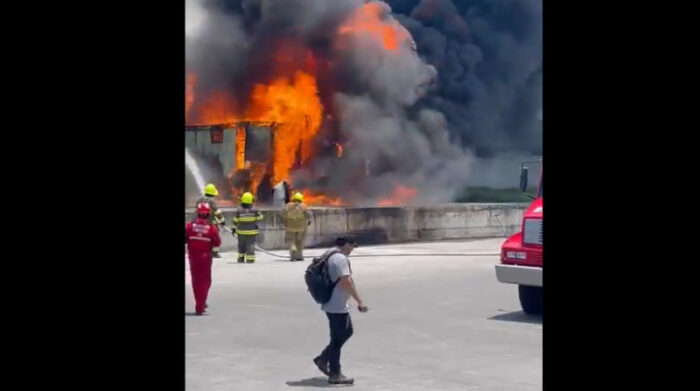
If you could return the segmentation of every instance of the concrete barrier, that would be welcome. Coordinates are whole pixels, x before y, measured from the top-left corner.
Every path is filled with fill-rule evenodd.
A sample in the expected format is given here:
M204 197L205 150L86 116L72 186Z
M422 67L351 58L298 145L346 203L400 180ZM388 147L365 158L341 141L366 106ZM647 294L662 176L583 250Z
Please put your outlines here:
M445 204L421 207L402 206L398 207L342 208L310 208L313 215L312 221L306 236L305 247L328 247L338 235L352 235L362 244L393 243L411 241L426 241L499 237L506 237L520 230L522 215L528 204L510 203L468 203L464 204ZM259 224L260 230L258 245L266 249L285 249L284 234L281 209L260 207L264 220ZM234 251L236 247L236 239L226 232L222 232L222 251ZM222 212L226 218L226 225L230 226L234 209L223 208ZM185 209L185 220L190 221L194 216L194 209Z

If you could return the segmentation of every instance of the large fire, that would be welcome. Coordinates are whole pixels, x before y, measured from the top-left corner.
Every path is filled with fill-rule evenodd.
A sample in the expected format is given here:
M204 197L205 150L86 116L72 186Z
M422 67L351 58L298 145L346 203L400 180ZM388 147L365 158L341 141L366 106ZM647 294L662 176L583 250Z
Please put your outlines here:
M300 162L304 162L313 154L311 141L320 128L322 108L318 95L316 81L313 76L298 70L291 78L280 77L267 84L255 84L244 112L238 114L233 100L224 91L213 92L197 111L197 125L216 124L231 124L248 121L275 123L275 135L273 145L272 178L275 183L289 179L289 172L294 164L297 151L301 151ZM236 168L241 170L244 153L245 141L245 133L239 129L236 133ZM253 187L249 190L256 192L259 181L254 180ZM192 103L185 105L188 112ZM193 76L189 80L197 80ZM261 173L259 168L256 173Z
M280 78L267 85L260 84L256 85L251 95L250 105L245 115L246 119L277 122L279 124L275 131L273 150L273 177L274 183L289 179L289 172L295 161L297 150L301 151L300 159L302 164L312 155L312 148L311 141L321 126L322 107L318 94L316 80L313 76L301 71L296 71L292 80L285 78Z
M231 189L234 197L247 190L255 193L265 174L269 174L273 185L283 181L290 182L290 173L298 161L302 167L318 152L314 150L314 138L320 131L324 108L319 95L317 60L311 50L293 42L278 42L278 46L270 51L269 59L274 63L272 76L254 85L246 101L236 101L230 93L224 90L212 91L201 97L196 96L197 75L191 72L186 75L186 122L191 125L235 125L246 122L269 123L272 130L272 159L266 163L245 161L245 129L239 126L235 134L235 167L228 176L231 180L241 169L249 172L249 189ZM369 42L375 42L377 46L393 52L410 39L410 34L397 22L384 14L385 10L380 3L364 3L338 27L336 47L341 51L348 38L355 38ZM379 202L379 206L397 205L411 200L416 195L416 190L398 184L392 194ZM347 205L340 197L320 193L301 188L308 205ZM329 140L335 147L335 155L339 158L343 156L343 146L334 140ZM333 64L327 61L321 64Z

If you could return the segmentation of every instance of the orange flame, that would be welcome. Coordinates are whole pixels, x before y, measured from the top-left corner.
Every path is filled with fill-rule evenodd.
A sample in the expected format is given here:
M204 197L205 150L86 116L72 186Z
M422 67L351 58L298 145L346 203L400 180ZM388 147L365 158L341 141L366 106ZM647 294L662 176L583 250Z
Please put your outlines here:
M270 121L279 123L275 130L273 150L274 155L273 168L273 179L274 183L289 179L289 171L294 165L297 155L297 150L301 151L299 158L303 164L312 154L312 138L318 131L320 127L323 109L318 94L316 80L313 76L298 70L291 81L287 78L282 77L275 80L270 85L257 84L252 91L250 105L244 117L249 120Z
M381 200L377 202L377 206L395 206L404 204L412 200L417 194L417 190L413 188L406 187L399 184L398 183L395 187L391 196L387 198Z
M410 41L410 33L395 20L386 18L385 10L384 6L377 2L369 2L360 7L339 27L338 32L341 36L353 35L356 36L369 36L375 41L381 44L384 49L391 50L397 50L400 44Z
M346 204L338 197L330 197L320 194L309 191L305 189L300 191L304 197L304 202L308 205L318 205L343 206Z
M257 194L257 190L267 170L267 163L263 162L256 162L251 164L250 170L251 174L251 186L249 190L253 195Z
M237 106L227 93L219 91L211 93L207 100L198 109L196 123L204 124L234 123L244 121L261 121L275 124L273 151L274 155L272 171L274 183L289 179L289 170L294 166L299 150L301 153L299 157L302 163L308 160L312 154L312 138L320 128L323 109L318 94L316 79L308 73L297 71L292 78L280 77L267 84L255 84L244 114L237 114ZM236 140L237 146L236 151L244 151L240 146L244 141L244 137L237 134ZM242 157L237 157L236 162L240 163Z
M234 148L235 152L235 164L234 169L241 169L244 167L245 159L245 145L246 135L244 127L237 127L235 133L235 144Z
M200 124L210 124L233 123L240 121L240 117L235 114L235 102L226 92L220 91L215 91L206 99L204 104L197 109L197 122Z

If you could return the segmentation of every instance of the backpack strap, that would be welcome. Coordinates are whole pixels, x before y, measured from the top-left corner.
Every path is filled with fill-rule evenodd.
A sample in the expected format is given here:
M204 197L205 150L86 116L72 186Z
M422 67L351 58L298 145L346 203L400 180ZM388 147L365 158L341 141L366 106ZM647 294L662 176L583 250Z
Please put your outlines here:
M333 248L329 250L322 256L322 260L319 262L323 262L327 263L323 266L327 268L328 268L328 261L332 255L334 255L340 253L340 250L336 248ZM332 288L334 288L339 281L340 278L338 278L334 281L332 281Z

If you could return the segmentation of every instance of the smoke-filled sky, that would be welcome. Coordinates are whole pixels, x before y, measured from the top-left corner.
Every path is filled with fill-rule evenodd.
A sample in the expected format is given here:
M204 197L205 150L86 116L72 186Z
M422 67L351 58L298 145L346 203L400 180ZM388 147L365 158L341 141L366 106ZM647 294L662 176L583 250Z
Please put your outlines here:
M517 186L518 161L532 154L542 154L542 0L389 0L377 3L382 23L387 25L400 24L411 35L394 50L387 50L372 37L361 34L338 35L338 29L366 2L359 0L186 0L186 59L188 71L197 73L195 96L202 96L211 91L224 89L243 103L255 84L269 82L281 64L271 58L281 45L293 48L299 46L312 50L316 63L319 94L324 108L324 126L319 134L333 131L345 144L343 159L317 158L308 169L294 174L294 182L317 186L317 172L330 174L323 181L323 188L360 205L364 199L375 201L390 193L396 184L418 188L418 202L442 202L451 200L455 192L467 185L503 187ZM306 67L304 58L293 56L284 60L284 68Z
M524 151L541 154L542 134L542 0L389 0L390 4L402 24L407 27L416 41L420 55L438 69L438 80L436 88L424 100L425 105L439 110L448 118L451 132L461 134L463 144L471 146L480 154L488 155L505 151Z

